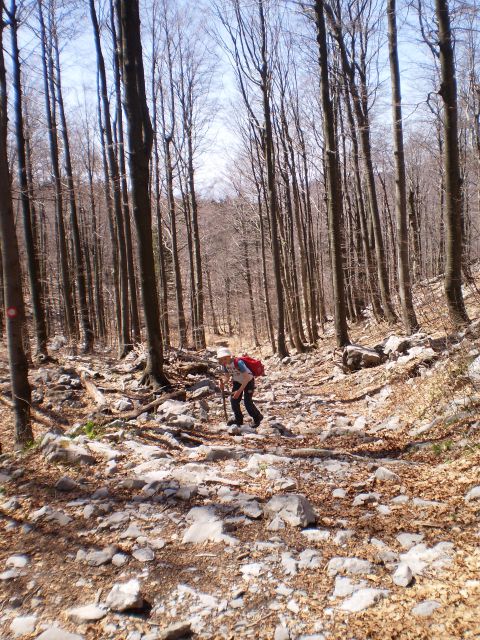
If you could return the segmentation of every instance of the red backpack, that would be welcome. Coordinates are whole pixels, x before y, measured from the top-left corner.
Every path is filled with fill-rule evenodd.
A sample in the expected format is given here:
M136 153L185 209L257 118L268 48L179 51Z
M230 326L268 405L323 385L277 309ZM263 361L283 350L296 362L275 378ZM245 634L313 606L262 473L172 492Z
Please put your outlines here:
M251 357L246 354L242 356L234 359L234 364L238 369L238 361L242 361L248 368L251 372L254 377L265 376L265 369L263 363L259 360Z

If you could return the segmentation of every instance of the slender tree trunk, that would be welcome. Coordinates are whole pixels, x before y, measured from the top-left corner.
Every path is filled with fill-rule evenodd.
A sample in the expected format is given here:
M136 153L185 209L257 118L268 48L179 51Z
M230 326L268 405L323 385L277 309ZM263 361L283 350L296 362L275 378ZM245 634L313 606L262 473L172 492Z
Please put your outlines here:
M121 27L119 31L121 35L123 72L122 77L125 95L125 105L128 127L129 160L133 210L137 232L140 266L141 285L147 337L148 354L144 380L156 387L171 386L163 371L163 352L154 259L151 222L151 206L149 190L149 165L151 158L153 139L153 133L147 105L140 30L140 21L138 0L117 0L117 9Z
M24 122L23 115L20 59L17 34L18 28L16 10L16 0L11 0L9 15L12 49L13 89L16 143L20 197L22 208L24 233L30 285L30 292L35 326L36 342L36 355L44 359L48 357L47 346L47 332L43 299L43 288L40 273L38 256L33 227L34 213L31 204L31 191L29 187L26 154L26 142L24 132Z
M159 147L158 140L157 105L156 74L155 76L156 62L154 52L152 52L152 84L151 88L152 94L152 112L154 131L154 158L155 180L155 205L157 228L159 263L160 279L161 285L160 289L161 299L161 322L162 334L165 348L170 348L170 331L168 311L168 280L166 267L164 237L163 220L161 205L160 172Z
M277 352L280 358L288 357L288 352L285 339L285 317L283 283L281 274L282 270L278 230L278 204L276 190L275 163L270 101L270 84L267 54L266 26L265 22L263 0L258 0L258 4L260 23L260 30L262 42L261 47L261 87L265 134L264 138L269 210L273 266L274 275L277 298Z
M325 160L327 172L327 201L329 228L329 234L335 314L335 329L337 346L344 347L350 343L347 326L341 242L341 228L343 215L342 198L340 187L340 177L338 171L338 154L337 141L335 137L334 118L332 104L330 97L328 59L328 54L323 0L316 0L314 7L321 79L321 93L325 147Z
M403 323L406 333L412 335L419 327L413 304L410 274L408 227L406 181L405 159L403 137L400 74L398 56L396 16L396 0L387 0L387 9L389 32L389 55L392 91L392 106L394 151L396 171L396 178L395 201L396 215L399 294L400 298Z
M2 256L5 314L12 398L15 420L15 446L21 447L33 440L33 435L30 420L31 391L28 379L28 363L23 344L23 332L25 324L25 313L23 295L21 284L21 273L20 262L12 202L11 181L8 162L7 133L8 120L7 111L7 88L3 49L3 32L5 25L3 17L3 3L0 3L0 185L0 243Z
M94 0L89 0L90 8L90 13L93 29L97 60L101 101L103 109L104 132L109 175L112 187L113 199L113 209L116 225L116 233L119 255L118 272L121 301L120 306L120 336L119 351L120 357L124 357L132 348L130 329L129 291L128 272L128 262L122 206L121 184L117 159L115 153L109 104L105 65L101 45L99 27L95 9Z
M458 140L457 85L456 80L454 55L448 0L435 0L436 13L439 29L438 33L440 53L441 81L440 94L444 102L445 172L446 200L446 251L445 290L450 318L455 326L460 327L468 323L469 319L465 306L462 291L462 197Z
M131 227L125 159L125 152L123 118L121 98L120 57L119 44L116 32L113 1L110 0L110 26L112 34L112 42L114 50L113 59L113 64L115 84L116 111L117 145L117 158L121 188L123 221L125 225L125 240L128 278L130 294L131 324L133 335L133 340L138 343L141 341L141 333L136 280L135 273L135 263Z
M64 161L68 192L70 212L70 222L72 233L72 240L76 266L75 270L79 308L79 314L81 321L84 343L83 350L86 354L93 350L94 336L91 326L87 297L85 278L85 266L79 227L72 166L67 124L64 107L61 78L59 48L56 27L54 27L53 46L55 55L56 87L64 154Z
M42 65L46 114L52 170L55 189L55 198L56 220L60 268L62 283L61 291L65 318L65 327L69 338L73 338L78 334L75 320L72 287L69 270L67 239L63 214L63 201L58 148L57 129L54 107L54 93L51 88L53 81L47 67L47 38L43 13L43 0L38 0L38 6ZM50 64L50 69L54 65Z

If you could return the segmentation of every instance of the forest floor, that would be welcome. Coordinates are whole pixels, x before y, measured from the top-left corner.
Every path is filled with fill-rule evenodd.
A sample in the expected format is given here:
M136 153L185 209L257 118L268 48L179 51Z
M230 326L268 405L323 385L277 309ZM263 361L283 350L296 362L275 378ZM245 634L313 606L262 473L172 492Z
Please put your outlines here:
M142 357L135 353L119 362L109 352L79 357L62 348L54 353L57 362L31 370L35 399L35 444L25 453L9 450L13 430L9 408L1 404L0 515L0 638L149 640L181 637L360 640L480 638L480 389L470 364L480 355L479 323L465 333L448 335L441 304L423 305L422 330L417 345L376 367L345 374L336 362L331 327L317 350L280 362L274 357L264 358L267 376L258 381L256 398L265 418L258 430L226 428L220 395L214 389L214 351L198 354L171 352L168 371L178 388L186 389L186 402L173 401L131 419L153 396L139 385ZM371 347L396 332L391 328L367 321L351 329L354 342ZM468 310L473 320L480 315L477 293L468 296ZM1 362L3 398L9 397L5 352ZM439 300L441 284L427 293ZM96 389L85 388L85 374Z

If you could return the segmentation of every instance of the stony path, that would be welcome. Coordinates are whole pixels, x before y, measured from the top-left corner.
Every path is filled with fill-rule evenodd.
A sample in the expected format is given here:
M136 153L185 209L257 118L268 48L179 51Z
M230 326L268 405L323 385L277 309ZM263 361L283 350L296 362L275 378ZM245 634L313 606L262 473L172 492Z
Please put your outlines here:
M126 423L116 420L103 429L76 427L68 437L48 433L39 447L22 456L4 456L0 473L2 522L0 639L39 637L43 640L197 638L347 639L386 638L480 638L479 455L475 435L466 437L473 453L456 457L455 464L441 457L434 462L419 447L411 456L405 444L432 434L435 426L404 423L404 418L390 412L398 393L408 390L407 379L393 380L400 367L424 362L433 355L425 348L406 360L345 376L311 353L284 364L269 362L269 378L260 383L258 397L266 419L257 432L248 427L227 430L222 421L221 404L208 381L194 375L186 402L166 401L157 412ZM136 376L123 374L124 397L117 393L117 409L125 411L132 407L126 391L136 390ZM75 389L75 378L66 376L59 385Z

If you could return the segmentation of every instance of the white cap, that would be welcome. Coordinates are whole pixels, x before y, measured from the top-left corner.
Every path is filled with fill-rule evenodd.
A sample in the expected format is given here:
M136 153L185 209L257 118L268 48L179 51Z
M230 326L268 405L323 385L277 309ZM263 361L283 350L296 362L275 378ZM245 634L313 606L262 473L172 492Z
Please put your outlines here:
M217 352L217 359L220 359L229 356L231 357L232 355L231 351L227 348L224 347L220 348L219 348Z

